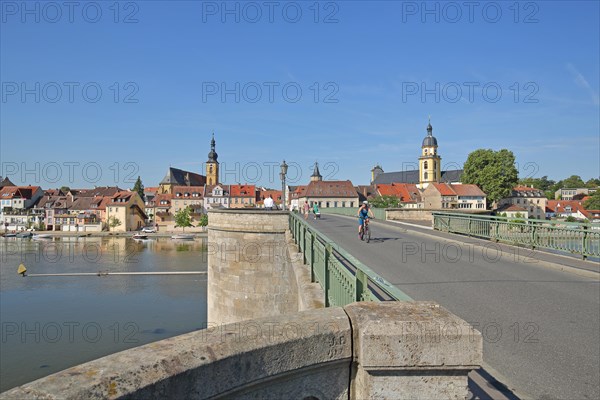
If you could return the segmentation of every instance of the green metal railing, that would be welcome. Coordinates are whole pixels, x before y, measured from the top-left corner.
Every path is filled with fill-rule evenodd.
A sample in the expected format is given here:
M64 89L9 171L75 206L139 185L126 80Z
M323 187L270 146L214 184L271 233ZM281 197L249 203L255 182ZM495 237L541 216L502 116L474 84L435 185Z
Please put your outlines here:
M312 282L319 282L324 290L326 306L343 306L358 301L413 301L410 297L377 274L327 237L308 224L299 214L290 213L289 228L296 243L299 247L302 254L304 263L310 266Z
M358 208L354 208L346 207L348 208L338 207L333 208L321 208L320 211L323 214L334 214L350 216L357 217L358 219ZM370 209L373 213L375 219L384 220L386 219L385 209L381 208L372 208Z
M600 257L600 227L590 224L528 219L523 219L494 216L486 216L439 212L432 212L434 229L453 233L457 233L525 246L533 249L542 248L581 255L585 259L590 256Z

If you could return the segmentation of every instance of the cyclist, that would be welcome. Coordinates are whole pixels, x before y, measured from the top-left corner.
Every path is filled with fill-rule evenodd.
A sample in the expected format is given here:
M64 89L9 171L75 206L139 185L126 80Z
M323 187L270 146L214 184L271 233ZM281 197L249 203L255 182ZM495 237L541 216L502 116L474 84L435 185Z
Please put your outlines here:
M362 206L359 208L358 213L359 221L358 219L359 226L358 233L359 239L360 237L362 241L361 235L365 221L368 223L369 213L371 216L371 218L374 218L373 214L368 205L368 201L363 201Z

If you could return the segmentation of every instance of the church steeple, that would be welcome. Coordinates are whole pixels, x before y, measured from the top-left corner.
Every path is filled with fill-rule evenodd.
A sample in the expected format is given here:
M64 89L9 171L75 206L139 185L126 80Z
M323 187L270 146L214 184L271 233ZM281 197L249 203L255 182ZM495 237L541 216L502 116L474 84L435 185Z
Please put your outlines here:
M218 155L215 150L216 145L215 142L214 135L214 131L212 134L211 146L211 150L208 155L208 161L211 162L217 162L218 156Z
M322 181L322 177L319 171L318 164L318 162L315 162L314 166L314 170L312 175L311 178L311 182L320 181Z
M219 155L216 152L216 145L213 131L211 142L211 149L208 155L208 160L206 163L206 180L208 185L215 185L219 183L218 176L219 178L219 164L217 160Z
M432 133L432 126L430 122L430 118L426 129L427 131L427 136L423 139L422 146L422 153L419 159L419 188L426 188L430 183L439 183L441 179L441 158L437 153L438 144L436 139Z

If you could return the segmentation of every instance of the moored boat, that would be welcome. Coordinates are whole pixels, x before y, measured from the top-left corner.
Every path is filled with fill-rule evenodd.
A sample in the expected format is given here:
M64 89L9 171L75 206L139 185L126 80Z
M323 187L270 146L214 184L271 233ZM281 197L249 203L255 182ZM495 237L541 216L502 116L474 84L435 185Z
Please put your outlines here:
M32 239L36 240L47 239L51 239L52 237L52 235L48 234L34 234L32 237Z
M177 234L171 236L171 239L178 240L192 240L194 239L194 235L188 234Z

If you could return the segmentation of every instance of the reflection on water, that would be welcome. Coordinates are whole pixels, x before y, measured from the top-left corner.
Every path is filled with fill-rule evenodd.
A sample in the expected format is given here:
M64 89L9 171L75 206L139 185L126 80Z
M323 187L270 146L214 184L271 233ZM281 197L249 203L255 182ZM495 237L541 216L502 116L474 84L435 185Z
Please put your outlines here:
M1 329L0 352L0 392L80 363L122 350L202 328L206 321L206 275L69 277L20 277L16 272L19 263L25 264L29 274L46 273L91 272L206 271L207 260L205 240L179 242L166 238L139 241L128 238L57 238L37 241L0 237L0 315Z

